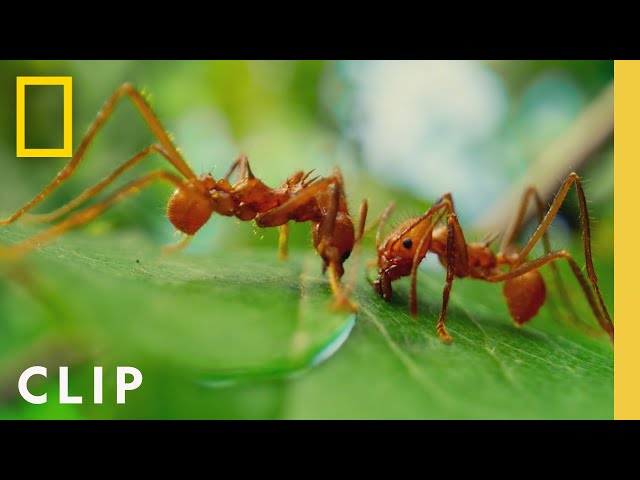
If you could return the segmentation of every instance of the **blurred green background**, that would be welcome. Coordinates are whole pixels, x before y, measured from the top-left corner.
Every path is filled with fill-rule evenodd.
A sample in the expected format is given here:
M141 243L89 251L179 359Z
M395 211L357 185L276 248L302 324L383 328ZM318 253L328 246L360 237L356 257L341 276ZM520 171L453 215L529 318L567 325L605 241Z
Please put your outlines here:
M406 314L406 293L401 286L396 303L379 311L361 272L358 296L372 322L358 317L352 335L331 359L292 378L277 375L284 368L303 368L310 355L331 340L345 318L318 319L300 364L274 367L281 344L267 322L247 321L254 366L269 365L267 377L213 388L199 382L210 358L198 352L208 349L205 335L196 348L188 336L179 338L171 362L157 353L163 349L145 345L154 318L139 328L140 342L114 356L104 352L120 341L118 336L93 344L82 328L67 325L59 318L75 308L96 317L94 326L120 316L123 339L137 318L171 312L176 324L219 306L215 318L241 317L264 302L263 317L293 315L285 304L276 287L270 296L258 281L242 296L242 278L253 276L268 283L274 268L289 283L310 266L318 292L322 289L318 258L313 258L308 225L291 227L292 268L275 261L277 232L226 218L212 218L178 260L155 260L155 249L178 238L163 214L170 187L154 185L68 238L79 258L53 250L39 262L3 268L0 302L0 418L504 418L613 417L613 350L604 340L558 324L547 307L530 326L550 335L523 340L512 328L498 289L459 281L454 287L462 318L460 351L439 345L432 326L438 311L443 272L437 261L425 261L423 278L434 278L421 294L427 324L414 325ZM524 184L540 185L548 202L568 172L575 170L584 178L593 230L593 250L601 286L611 313L613 306L613 127L608 93L613 79L613 61L328 61L1 61L0 74L0 216L9 215L41 190L64 165L65 159L15 158L15 76L73 76L74 151L103 102L126 80L147 93L150 103L195 171L222 176L241 150L248 154L254 173L273 187L298 169L313 169L325 176L337 164L344 172L352 213L362 198L368 198L373 219L393 200L399 207L394 222L420 212L444 192L452 191L468 240L478 239L509 222ZM76 373L78 391L91 392L91 365L134 360L145 366L145 381L136 402L123 406L85 404L30 406L16 394L16 371L42 357L53 366L69 361ZM36 210L44 212L66 203L154 140L134 108L125 101L96 139L79 171ZM157 294L133 281L125 293L118 278L85 284L81 255L102 275L97 257L120 276L131 260L108 252L121 237L133 239L117 248L149 262L148 277L169 277L182 268L189 282L200 281L198 264L238 277L238 287L216 292L221 298L206 301L211 292L158 289ZM55 148L61 143L62 92L29 87L26 105L27 148ZM582 265L577 203L573 194L551 230L552 246L571 250ZM474 339L474 317L490 317L502 347L488 334L484 340ZM394 339L395 360L382 360L372 331ZM215 345L224 350L229 337L245 335L239 325L221 325ZM223 364L242 365L244 339L233 340ZM168 168L160 157L146 160L124 176L129 179L156 168ZM43 227L11 226L0 239L4 244ZM25 293L26 278L43 278L39 294ZM411 365L418 365L423 391L413 392ZM594 324L593 318L577 291L574 297L587 323ZM532 397L519 406L498 398L499 394ZM500 360L501 351L514 337L519 351ZM402 380L393 361L409 367L409 380ZM33 388L48 388L52 399L58 398L55 380ZM370 239L363 246L364 260L375 255ZM539 383L518 384L517 378L539 375ZM68 272L56 262L81 264ZM474 407L460 398L479 395ZM322 311L321 293L310 302ZM563 269L572 292L578 288ZM145 355L128 357L138 347ZM476 370L499 371L484 376Z

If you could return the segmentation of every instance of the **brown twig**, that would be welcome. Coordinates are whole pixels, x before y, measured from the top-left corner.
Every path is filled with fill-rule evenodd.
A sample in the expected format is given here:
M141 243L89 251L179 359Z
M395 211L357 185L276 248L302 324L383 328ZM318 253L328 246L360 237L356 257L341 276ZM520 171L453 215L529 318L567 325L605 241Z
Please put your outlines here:
M590 105L582 112L568 130L559 138L548 146L531 165L521 178L515 181L502 197L498 199L477 222L474 226L477 231L506 231L515 215L514 206L518 205L522 193L528 186L533 185L538 189L543 200L550 200L558 188L560 180L573 171L577 171L584 162L606 142L612 137L614 129L614 89L612 81ZM535 213L531 204L525 216L525 222Z

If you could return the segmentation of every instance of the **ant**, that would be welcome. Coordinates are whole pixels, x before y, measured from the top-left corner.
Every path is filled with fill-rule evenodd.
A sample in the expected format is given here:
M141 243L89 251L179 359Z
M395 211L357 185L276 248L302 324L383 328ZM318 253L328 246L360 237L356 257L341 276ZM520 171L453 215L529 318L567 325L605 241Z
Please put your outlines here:
M548 264L553 268L560 295L570 308L570 302L560 278L555 260L566 259L579 283L601 328L614 340L614 327L600 292L592 259L589 221L585 196L580 179L576 173L572 173L566 178L546 213L539 192L533 187L528 188L524 193L518 213L512 226L504 237L499 251L495 254L489 246L498 236L491 236L480 242L467 243L455 212L452 195L448 192L421 216L408 219L391 231L381 244L382 231L395 205L389 205L380 218L376 238L378 276L373 285L376 292L387 302L391 300L392 292L391 282L410 275L411 279L409 304L412 317L417 318L417 267L429 252L436 254L446 270L446 279L441 310L436 329L438 336L446 343L451 343L452 339L445 326L449 297L454 279L468 277L489 282L504 282L503 293L511 316L516 325L520 326L533 318L546 300L546 286L538 269ZM551 251L547 231L573 184L576 188L579 202L586 268L592 291L581 269L571 255L565 250ZM539 225L521 251L512 243L520 228L531 199L535 200ZM527 256L542 238L545 254L529 262ZM446 218L446 225L440 223Z
M98 194L122 174L152 153L159 153L179 172L180 176L164 170L151 172L131 182L95 204L71 215L48 229L4 250L4 257L14 258L26 253L38 245L93 220L113 205L155 181L162 180L170 183L177 188L169 199L166 214L169 221L186 236L176 244L165 247L165 251L174 251L185 247L193 236L209 219L214 212L224 216L234 216L243 221L254 220L258 227L279 227L279 253L281 258L287 257L288 221L311 222L313 245L323 261L323 273L328 269L335 307L354 311L358 308L348 299L346 289L339 283L345 271L343 265L362 236L367 212L367 200L362 201L357 235L348 210L341 173L336 166L332 176L309 178L312 172L297 172L276 188L270 188L254 176L246 155L240 155L223 178L217 180L210 174L196 175L173 144L167 133L141 93L130 84L126 82L116 90L106 102L89 128L74 156L43 191L8 218L0 221L0 225L9 225L21 217L36 222L53 222ZM42 201L75 172L94 137L110 116L122 97L128 97L136 107L158 142L144 149L120 166L104 179L55 211L38 215L25 215L30 210ZM231 185L229 180L237 169L237 181Z

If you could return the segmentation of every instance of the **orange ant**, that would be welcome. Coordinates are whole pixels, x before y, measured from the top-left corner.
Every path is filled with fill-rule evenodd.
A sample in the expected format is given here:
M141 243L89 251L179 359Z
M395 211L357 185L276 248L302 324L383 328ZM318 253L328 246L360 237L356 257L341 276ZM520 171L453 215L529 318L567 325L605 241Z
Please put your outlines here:
M0 226L13 223L42 201L74 173L94 137L110 116L121 98L128 97L134 104L159 143L146 148L116 169L111 174L67 204L48 214L24 216L29 220L39 222L53 222L98 194L124 172L152 153L158 153L177 169L181 176L162 170L151 172L131 182L97 203L66 218L48 229L4 250L4 256L13 258L28 252L36 246L96 218L111 206L156 180L165 180L177 188L168 201L167 216L170 222L185 235L183 240L164 249L171 251L183 248L197 231L206 223L214 212L224 216L234 216L243 221L255 220L258 227L280 227L279 252L282 259L287 256L288 221L311 222L313 243L323 262L323 272L328 269L336 307L355 311L356 307L348 298L340 280L344 273L343 265L362 236L367 212L367 200L361 204L358 235L348 211L342 177L337 167L330 178L309 178L312 172L297 172L276 188L270 188L254 176L246 156L242 155L234 162L225 177L216 181L210 173L197 177L174 145L144 97L132 85L125 83L109 98L89 128L74 156L43 191L8 218L0 221ZM238 169L237 181L232 185L228 179Z
M376 236L378 276L373 285L376 292L386 301L390 301L392 294L391 282L410 275L411 279L409 303L412 316L417 317L417 268L428 252L436 254L447 271L441 310L436 329L439 336L445 343L450 343L452 339L445 326L449 297L454 279L467 277L492 282L504 282L503 292L511 317L518 327L533 318L546 300L546 286L538 269L547 264L552 267L563 298L570 307L569 299L561 282L555 260L566 259L580 284L594 314L603 330L608 334L613 343L614 327L600 292L592 259L589 220L585 197L580 179L576 173L571 173L564 181L546 215L539 193L532 187L526 190L513 226L504 237L499 252L495 254L489 247L496 236L489 237L482 241L467 244L456 214L451 194L447 193L441 198L422 216L408 219L392 231L381 244L381 237L384 227L394 207L392 203L382 214ZM565 250L551 251L547 234L548 229L566 197L572 185L576 187L579 203L587 273L593 290L589 286L580 268L570 254ZM539 225L521 251L512 242L521 226L531 197L535 199ZM527 261L527 256L542 238L546 253L533 261ZM439 224L446 218L446 225Z

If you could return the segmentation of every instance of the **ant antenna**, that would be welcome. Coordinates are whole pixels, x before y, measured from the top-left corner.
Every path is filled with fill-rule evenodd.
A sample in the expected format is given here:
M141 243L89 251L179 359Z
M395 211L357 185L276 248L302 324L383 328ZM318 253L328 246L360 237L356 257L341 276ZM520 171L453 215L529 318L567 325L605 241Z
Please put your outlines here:
M480 242L484 247L488 247L499 237L499 233L495 232L491 233L490 231Z

